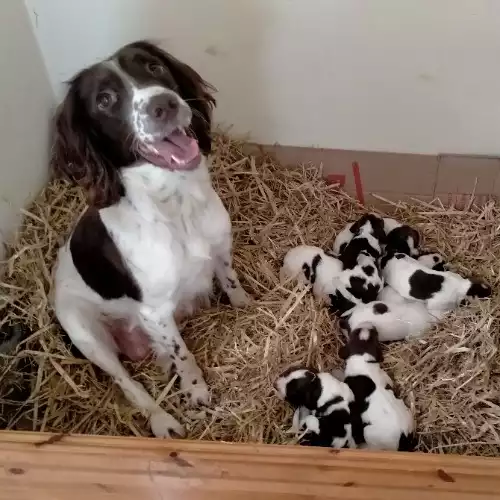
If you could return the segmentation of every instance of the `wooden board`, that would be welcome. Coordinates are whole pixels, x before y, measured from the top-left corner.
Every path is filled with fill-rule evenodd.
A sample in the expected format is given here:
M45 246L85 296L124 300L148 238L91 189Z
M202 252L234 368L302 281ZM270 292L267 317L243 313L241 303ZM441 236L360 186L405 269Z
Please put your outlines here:
M163 500L268 500L359 499L382 500L455 500L500 498L500 460L471 457L394 453L381 453L352 450L339 451L303 447L158 440L154 439L78 436L56 436L48 434L13 432L0 432L0 458L2 466L0 489L0 500Z

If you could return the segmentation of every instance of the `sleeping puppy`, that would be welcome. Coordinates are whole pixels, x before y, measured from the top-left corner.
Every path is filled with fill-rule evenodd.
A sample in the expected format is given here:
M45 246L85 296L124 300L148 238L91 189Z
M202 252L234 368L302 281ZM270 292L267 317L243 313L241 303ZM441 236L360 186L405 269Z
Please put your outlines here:
M358 256L357 265L351 269L344 269L340 260L327 254L320 247L301 245L292 249L285 255L280 273L281 282L293 278L306 285L311 285L314 296L319 300L326 302L333 313L338 314L350 309L357 303L368 302L376 299L382 284L375 260L369 255L362 253Z
M420 235L418 231L405 224L400 223L394 219L386 218L384 220L384 226L386 229L386 247L387 251L404 253L415 258L419 255Z
M283 282L289 279L295 279L303 284L312 286L312 291L316 298L321 299L328 298L329 294L334 293L335 289L333 285L334 279L342 272L342 263L337 259L327 254L319 247L304 245L300 245L288 251L284 258L282 267L280 271L280 281Z
M302 429L306 431L300 442L307 445L316 446L326 446L335 448L354 447L351 431L349 404L354 401L353 394L346 385L328 373L309 369L292 367L283 373L274 384L280 398L286 401L296 409L294 416L294 428L297 432Z
M440 317L432 315L427 309L423 303L415 301L408 301L404 300L400 302L388 302L376 301L365 304L359 304L349 311L344 314L339 321L339 328L347 335L352 331L364 324L370 323L376 328L378 333L380 342L389 342L421 337L430 327L434 323L438 321Z
M364 253L369 255L375 259L379 259L383 252L385 241L385 233L383 227L383 222L381 218L372 214L367 214L360 219L351 226L349 231L353 234L348 243L341 246L339 257L342 262L345 269L351 269L357 265L357 260L360 253Z
M476 282L449 271L433 271L416 260L404 254L397 253L393 255L388 255L382 273L387 283L391 287L404 298L424 302L427 308L431 314L441 314L455 309L468 298L485 298L491 296L491 289L488 285Z
M384 222L382 218L374 214L365 214L357 221L349 224L336 236L333 246L333 253L340 256L345 250L348 245L355 236L361 236L364 238L369 238L369 244L376 249L380 241L384 241L385 235L384 226ZM374 242L370 237L370 236L374 238Z
M350 405L353 437L358 447L382 450L390 450L411 451L415 443L413 415L401 399L397 398L393 390L393 382L386 372L380 367L383 357L376 328L368 323L360 325L349 334L348 343L341 349L339 354L346 362L344 380L354 394L354 400Z
M356 265L351 268L344 269L338 276L334 282L337 290L341 293L344 298L349 300L351 307L357 303L367 303L376 300L384 284L377 265L377 260L371 255L361 251L356 260ZM344 313L349 304L344 305L334 304L332 300L332 307L336 306L337 313Z

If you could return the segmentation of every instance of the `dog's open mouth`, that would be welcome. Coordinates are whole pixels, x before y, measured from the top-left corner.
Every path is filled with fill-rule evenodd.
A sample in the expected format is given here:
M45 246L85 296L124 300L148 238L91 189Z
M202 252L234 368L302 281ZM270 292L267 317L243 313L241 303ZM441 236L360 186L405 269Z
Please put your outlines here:
M158 141L152 144L141 144L139 147L139 152L141 156L154 165L171 170L191 170L197 167L200 161L200 152L198 144L196 140L186 134L184 130L176 129L167 137L161 141Z

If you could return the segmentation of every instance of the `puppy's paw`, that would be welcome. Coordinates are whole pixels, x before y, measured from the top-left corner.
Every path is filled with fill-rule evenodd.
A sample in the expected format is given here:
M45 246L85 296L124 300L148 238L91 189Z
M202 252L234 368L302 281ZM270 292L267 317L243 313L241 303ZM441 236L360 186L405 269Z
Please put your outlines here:
M153 434L158 438L162 438L185 437L186 432L183 426L171 415L164 411L159 409L159 410L150 415L150 424Z

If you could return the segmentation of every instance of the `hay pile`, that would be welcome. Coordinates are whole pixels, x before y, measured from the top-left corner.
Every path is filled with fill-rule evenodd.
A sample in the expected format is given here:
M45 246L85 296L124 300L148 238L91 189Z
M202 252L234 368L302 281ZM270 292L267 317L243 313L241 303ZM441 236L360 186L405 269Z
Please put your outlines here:
M240 144L220 135L217 140L213 171L214 183L232 217L234 232L235 264L245 287L257 300L251 308L239 311L220 303L184 324L184 335L213 389L213 406L203 410L186 410L173 378L168 382L150 361L127 367L163 405L188 427L192 439L289 443L293 439L287 432L291 422L291 411L273 395L272 383L278 374L291 363L306 363L325 370L342 366L337 356L340 339L335 323L304 287L280 287L278 271L284 253L294 245L305 243L329 247L337 231L365 211L352 198L323 184L318 168L305 165L289 171L269 159L245 157ZM62 183L50 184L25 215L25 223L14 246L4 284L3 321L16 320L29 324L33 334L20 346L15 357L3 358L0 387L4 426L49 431L121 435L150 435L145 419L127 403L119 390L94 366L72 353L54 320L49 304L51 267L59 244L67 234L76 216L85 206L80 192ZM455 452L482 455L500 455L500 414L499 297L463 308L420 341L395 343L386 349L386 367L395 378L407 402L415 407L422 451ZM395 207L396 217L422 230L426 245L443 253L459 272L484 278L498 291L500 268L499 210L492 203L482 208L471 206L462 211L424 203L414 205L400 204Z

